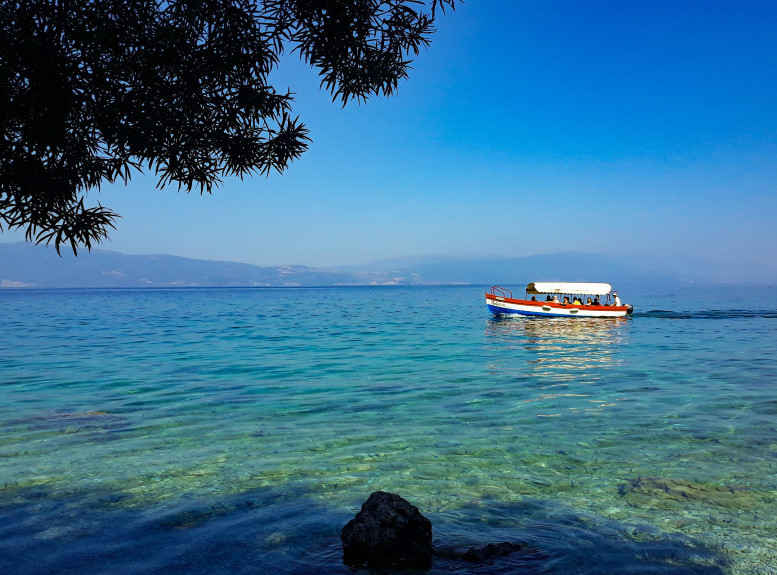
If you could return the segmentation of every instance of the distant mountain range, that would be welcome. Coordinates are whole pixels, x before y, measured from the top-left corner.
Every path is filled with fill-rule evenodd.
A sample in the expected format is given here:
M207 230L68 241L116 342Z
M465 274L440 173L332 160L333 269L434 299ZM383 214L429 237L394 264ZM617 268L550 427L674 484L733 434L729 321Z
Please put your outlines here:
M706 284L727 283L724 270L705 271L705 266L682 260L673 261L571 252L510 258L462 258L435 256L381 260L358 266L344 266L336 268L316 268L297 265L265 267L241 263L192 259L168 255L131 255L97 249L81 252L77 258L64 250L60 258L52 247L19 243L0 243L0 287L10 288L109 287L124 288L145 287L293 286L493 284L519 286L530 281L606 281L622 288L629 285L684 284L691 282Z

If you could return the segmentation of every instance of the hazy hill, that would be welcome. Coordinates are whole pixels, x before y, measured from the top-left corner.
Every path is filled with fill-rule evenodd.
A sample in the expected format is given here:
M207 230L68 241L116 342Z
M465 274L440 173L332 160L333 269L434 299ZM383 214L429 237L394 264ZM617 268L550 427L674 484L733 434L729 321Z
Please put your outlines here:
M61 258L50 248L22 243L0 243L0 287L163 287L186 286L266 286L331 285L357 283L367 283L356 273L319 270L304 266L263 267L240 263L192 259L167 255L130 255L96 249L91 252L83 251L76 257L63 249Z
M105 287L310 286L390 284L408 285L439 284L499 284L514 287L533 281L607 281L621 288L633 285L681 284L693 282L702 284L729 283L723 280L731 275L731 270L707 267L684 260L675 261L579 253L561 253L511 258L460 258L435 256L382 260L356 266L344 266L336 269L299 266L264 267L241 263L192 259L167 255L129 255L103 250L83 251L77 258L64 251L61 259L52 248L21 243L0 243L0 287ZM767 278L755 283L767 283Z
M662 268L659 262L634 261L623 257L573 252L560 253L508 258L467 258L435 257L383 260L365 264L363 268L389 275L423 278L432 283L467 284L499 284L520 285L532 281L604 281L612 283L683 283L695 280L683 270Z

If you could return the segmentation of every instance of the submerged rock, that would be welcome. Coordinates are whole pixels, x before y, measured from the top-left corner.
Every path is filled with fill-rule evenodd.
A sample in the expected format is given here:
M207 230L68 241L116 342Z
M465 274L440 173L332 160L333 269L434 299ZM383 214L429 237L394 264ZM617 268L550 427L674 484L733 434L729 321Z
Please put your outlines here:
M398 495L379 491L371 494L355 517L344 526L341 532L341 537L343 544L343 561L346 565L375 567L386 566L411 567L427 567L431 564L432 544L432 526L430 521L414 506Z
M458 562L465 561L469 563L491 563L515 553L520 553L522 560L539 560L547 558L546 554L524 541L505 541L497 543L491 543L467 548L463 551L454 547L443 546L434 548L434 556Z
M490 543L486 545L467 549L460 557L469 562L478 563L502 557L506 557L514 552L521 551L536 553L536 549L530 547L524 543L504 542L498 543Z
M118 431L128 428L128 421L123 416L102 411L65 412L56 411L52 412L43 412L21 419L11 420L8 424L30 426L36 429L48 431L56 431L62 433L68 433L88 432L92 434L99 434Z
M631 505L650 505L665 508L681 508L689 503L702 502L724 507L751 508L758 504L754 494L747 486L722 486L680 479L648 477L637 477L637 478L619 486L619 492Z

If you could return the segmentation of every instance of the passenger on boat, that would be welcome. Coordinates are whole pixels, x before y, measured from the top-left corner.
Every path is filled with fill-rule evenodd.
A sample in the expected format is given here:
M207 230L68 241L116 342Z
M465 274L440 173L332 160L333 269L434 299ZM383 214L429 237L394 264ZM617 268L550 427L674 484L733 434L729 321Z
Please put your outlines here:
M590 297L588 297L585 305L588 306L593 305L592 298Z
M559 303L559 300L557 296L555 295L554 295L551 301L555 303Z
M537 301L536 296L532 296L531 301Z
M568 296L565 296L564 299L563 304L568 305L566 304L570 304L570 300Z
M620 307L621 305L621 301L618 295L616 294L614 297L615 300L614 305Z
M593 305L599 306L600 304L601 306L600 298L597 294L594 299Z
M548 302L552 302L554 298L550 295L548 295L545 301Z
M582 302L579 297L575 297L573 303L575 305L582 305Z

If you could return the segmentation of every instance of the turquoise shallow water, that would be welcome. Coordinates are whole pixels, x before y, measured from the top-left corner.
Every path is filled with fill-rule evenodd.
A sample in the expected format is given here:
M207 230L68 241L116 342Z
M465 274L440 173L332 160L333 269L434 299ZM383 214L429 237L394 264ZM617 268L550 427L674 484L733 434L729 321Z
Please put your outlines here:
M636 311L632 318L616 320L493 318L485 307L482 287L0 291L0 564L0 573L353 573L342 565L339 531L374 489L400 493L433 521L436 548L461 550L490 542L525 541L535 550L474 565L436 556L430 573L771 573L777 560L777 290L686 289L622 291Z

